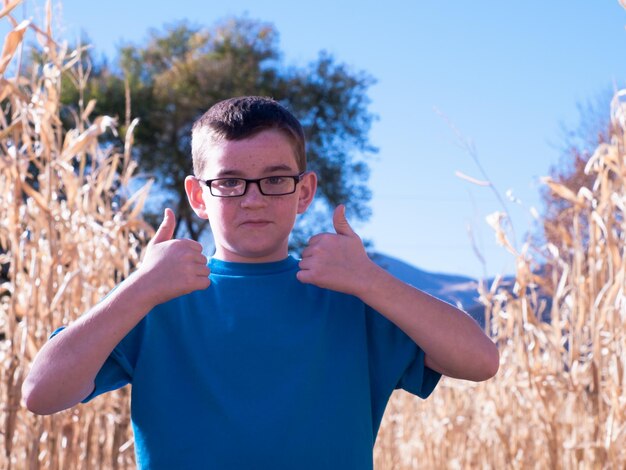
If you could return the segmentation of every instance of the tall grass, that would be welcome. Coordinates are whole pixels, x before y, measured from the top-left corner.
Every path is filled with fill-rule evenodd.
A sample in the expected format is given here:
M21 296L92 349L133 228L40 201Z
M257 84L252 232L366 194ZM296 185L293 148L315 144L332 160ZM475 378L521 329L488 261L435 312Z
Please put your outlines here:
M571 205L549 229L551 233L560 233L557 241L539 249L526 246L517 256L514 290L505 289L497 282L481 290L480 297L486 308L489 332L499 345L501 360L500 372L493 380L478 384L444 379L431 398L423 402L400 392L395 395L387 412L376 451L377 468L384 469L435 468L560 468L569 469L626 468L626 391L624 380L626 349L625 247L626 241L626 106L621 100L626 91L621 91L613 100L611 115L613 131L609 142L598 147L584 169L595 182L576 193L546 178L554 197L563 199ZM496 225L498 238L509 247L504 230Z
M139 218L147 187L130 197L127 188L136 169L131 157L132 131L128 132L124 149L114 149L103 144L108 133L115 132L115 120L105 116L90 116L94 103L78 103L77 111L67 114L64 120L72 122L71 129L65 130L62 124L62 107L60 101L61 80L64 75L79 85L88 79L81 64L81 50L72 51L52 38L50 6L48 2L46 24L43 29L28 21L18 25L9 11L19 2L6 2L0 20L10 22L12 30L5 39L0 65L0 216L0 261L2 268L0 297L0 468L28 468L63 469L132 467L133 458L131 434L129 430L128 391L123 390L83 406L48 417L36 417L21 405L20 388L26 372L35 354L56 327L66 324L88 309L134 268L139 259L146 237L152 229ZM27 68L27 57L21 55L24 41L37 39L41 65Z
M139 215L149 187L131 196L127 189L136 169L131 157L133 124L127 134L124 150L106 146L106 136L115 130L115 121L105 116L92 116L93 103L78 103L78 111L70 114L71 130L63 129L60 97L63 73L80 87L88 78L81 62L81 51L72 51L52 38L49 3L45 25L41 30L34 23L17 24L10 12L20 1L4 2L0 20L11 22L12 32L5 38L0 67L0 268L0 468L78 469L83 468L133 468L127 389L102 396L90 403L49 417L36 417L21 406L20 388L26 371L35 354L56 326L68 323L93 305L136 266L150 231ZM576 194L548 180L556 196L571 201L572 207L562 220L573 220L573 225L551 227L563 236L558 242L535 252L528 246L518 255L515 288L512 293L497 282L479 292L486 307L488 330L501 349L501 372L487 383L474 383L444 379L432 396L425 402L398 391L390 402L374 452L377 469L444 468L626 468L626 440L624 376L625 347L624 252L626 193L626 109L617 96L611 109L614 132L610 142L599 147L586 167L596 182ZM37 39L41 65L30 70L19 53L29 34ZM537 275L540 260L545 265L542 276Z

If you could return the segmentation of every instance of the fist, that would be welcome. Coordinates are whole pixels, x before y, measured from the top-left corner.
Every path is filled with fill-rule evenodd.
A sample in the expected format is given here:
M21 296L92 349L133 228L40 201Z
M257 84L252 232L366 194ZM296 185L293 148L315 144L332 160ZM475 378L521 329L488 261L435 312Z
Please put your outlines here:
M374 263L368 257L360 237L351 228L345 216L345 206L341 205L335 209L333 216L333 225L336 233L324 233L313 236L302 253L302 259L299 264L300 270L297 274L297 278L302 282L345 293L360 296L362 292L368 288Z
M165 212L163 221L148 245L143 261L138 271L149 295L151 304L156 305L176 297L198 290L206 289L210 284L209 275L210 271L207 265L207 259L202 253L202 245L195 241L187 239L173 239L176 222L173 211L168 208Z

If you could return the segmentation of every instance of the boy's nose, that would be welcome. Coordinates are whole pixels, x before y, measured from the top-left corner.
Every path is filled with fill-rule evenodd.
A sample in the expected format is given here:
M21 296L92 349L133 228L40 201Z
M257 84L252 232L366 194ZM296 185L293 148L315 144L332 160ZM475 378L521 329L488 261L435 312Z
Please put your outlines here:
M246 193L241 197L242 201L241 203L242 207L261 206L266 205L266 198L260 191L259 186L257 182L253 182L248 184Z

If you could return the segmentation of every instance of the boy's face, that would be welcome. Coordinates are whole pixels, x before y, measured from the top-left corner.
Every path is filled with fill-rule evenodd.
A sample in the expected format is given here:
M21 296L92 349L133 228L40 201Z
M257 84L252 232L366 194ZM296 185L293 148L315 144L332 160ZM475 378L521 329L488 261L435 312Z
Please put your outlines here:
M280 196L262 195L257 184L249 183L245 195L236 197L216 197L211 194L209 188L194 177L187 177L185 187L190 204L198 216L209 220L214 237L216 248L215 257L224 261L247 262L268 262L283 260L288 255L288 238L295 222L296 215L304 212L312 201L316 188L316 177L314 173L306 173L297 185L294 193ZM294 176L299 174L292 145L282 132L275 130L267 130L247 139L235 141L207 141L205 152L206 166L203 174L197 176L203 180L222 178L238 178L255 179L272 176Z

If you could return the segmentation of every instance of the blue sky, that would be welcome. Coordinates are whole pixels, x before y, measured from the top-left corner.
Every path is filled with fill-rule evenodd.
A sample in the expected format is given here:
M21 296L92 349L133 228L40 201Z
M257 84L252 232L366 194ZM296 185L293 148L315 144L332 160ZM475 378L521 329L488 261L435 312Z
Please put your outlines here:
M373 241L376 249L426 270L479 276L513 272L514 258L497 245L492 230L487 226L484 216L501 208L489 188L475 186L455 176L456 171L483 179L467 151L460 146L450 123L474 144L482 166L503 196L508 190L523 203L507 202L519 246L532 226L531 206L541 211L539 181L559 159L563 125L574 128L578 121L577 106L624 82L626 75L626 14L617 1L562 0L514 2L408 1L319 1L314 2L231 0L227 2L180 0L175 2L110 0L96 8L92 2L67 0L57 9L57 35L73 40L86 31L98 51L113 59L116 46L124 42L141 43L148 31L182 19L207 27L228 16L244 14L276 25L285 64L303 64L315 59L320 50L325 50L357 70L365 70L378 80L370 91L371 111L379 116L369 136L380 152L370 159L373 215L369 222L355 225L358 232ZM15 15L41 17L40 1L26 0ZM477 243L487 263L485 268L473 252L466 227L471 226Z

